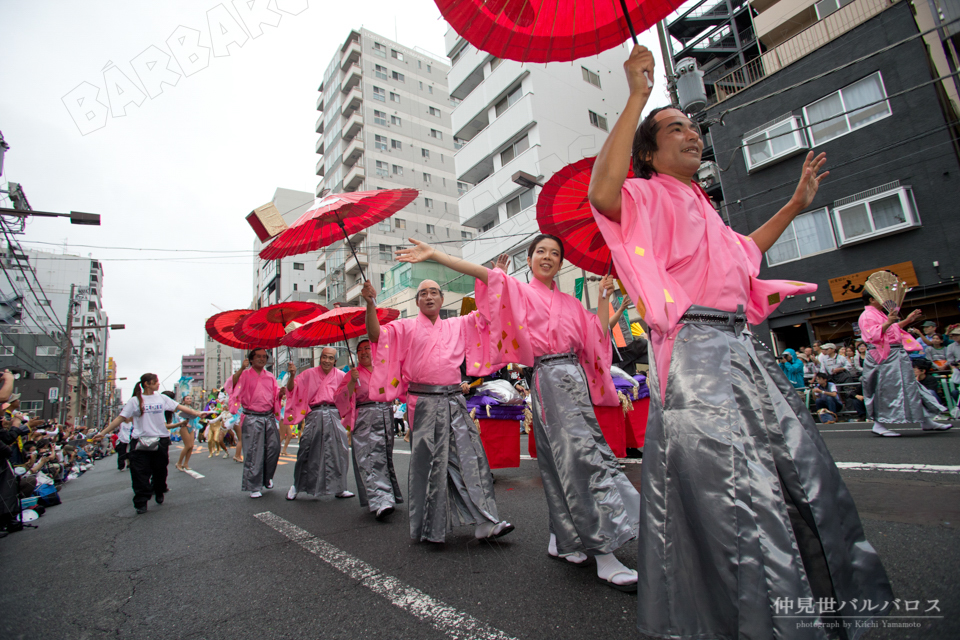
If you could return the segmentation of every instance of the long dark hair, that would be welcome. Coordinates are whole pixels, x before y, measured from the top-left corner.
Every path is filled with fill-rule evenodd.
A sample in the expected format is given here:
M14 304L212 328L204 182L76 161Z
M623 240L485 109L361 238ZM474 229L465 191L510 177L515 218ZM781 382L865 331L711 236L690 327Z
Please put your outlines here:
M643 179L649 179L657 173L652 164L652 156L658 149L656 141L656 135L660 124L655 120L655 116L660 112L666 109L673 109L677 107L667 106L653 109L642 121L635 134L632 149L632 157L633 171L636 176Z
M146 373L141 376L139 381L136 384L134 388L133 397L137 398L139 402L140 414L143 415L144 407L144 403L142 397L142 392L143 386L147 383L152 383L158 380L158 375L151 373Z
M174 411L165 411L164 414L166 423L172 423ZM166 396L176 401L175 393L169 390L161 391L161 394Z
M532 258L534 252L539 243L546 239L550 239L556 242L560 248L561 262L564 257L564 245L561 239L556 236L548 234L539 234L533 239L528 248L528 258Z

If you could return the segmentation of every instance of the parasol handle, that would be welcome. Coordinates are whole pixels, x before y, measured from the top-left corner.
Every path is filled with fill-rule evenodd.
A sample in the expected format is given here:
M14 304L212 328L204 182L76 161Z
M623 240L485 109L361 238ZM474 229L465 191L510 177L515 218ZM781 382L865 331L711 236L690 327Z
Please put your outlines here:
M619 0L621 8L633 41L634 45L639 45L638 38L627 8L626 0ZM653 87L653 83L648 74L644 72L649 89Z
M343 222L337 216L337 222L341 229L344 235L346 243L350 248L354 258L360 271L361 281L364 282L367 280L364 273L352 243L350 241L345 229Z

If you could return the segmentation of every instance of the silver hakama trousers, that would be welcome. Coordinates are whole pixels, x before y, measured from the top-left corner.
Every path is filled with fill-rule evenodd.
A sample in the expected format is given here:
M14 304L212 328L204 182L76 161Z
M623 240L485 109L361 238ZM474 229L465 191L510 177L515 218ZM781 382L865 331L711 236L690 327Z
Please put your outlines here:
M393 507L402 500L401 494L393 463L394 430L393 421L393 408L391 403L370 402L358 404L356 423L352 432L352 448L356 481L361 506L369 507L369 511L375 513L382 508Z
M244 410L244 417L242 427L243 471L242 490L252 492L261 490L265 484L273 479L280 455L280 441L276 416L271 412L259 413Z
M349 455L346 431L342 425L337 407L331 404L311 405L300 434L297 459L294 469L294 485L298 491L314 496L337 494L346 490L347 476L349 469Z
M416 396L411 438L412 452L409 472L408 493L411 538L419 541L444 542L446 533L452 526L499 521L493 486L493 477L476 427L469 414L459 385L427 385L411 383L408 392Z
M534 363L532 409L537 458L549 512L551 532L556 534L558 553L567 554L579 551L592 555L611 553L636 536L639 522L640 495L620 469L616 458L604 438L594 411L583 371L576 357L571 354L539 356Z
M926 417L918 383L913 373L912 362L908 354L901 345L892 345L886 359L878 364L869 351L864 362L861 380L867 419L885 424L921 423Z
M643 456L638 564L638 629L645 634L665 638L819 639L829 637L823 628L810 625L814 617L795 618L801 597L833 604L838 613L813 612L826 624L844 627L850 640L858 638L868 627L855 626L885 612L855 612L849 602L893 602L890 582L875 550L865 538L856 507L807 408L772 356L750 333L740 333L746 318L695 306L685 314L673 350L663 403L655 365L651 360L651 407ZM727 325L710 319L727 316Z

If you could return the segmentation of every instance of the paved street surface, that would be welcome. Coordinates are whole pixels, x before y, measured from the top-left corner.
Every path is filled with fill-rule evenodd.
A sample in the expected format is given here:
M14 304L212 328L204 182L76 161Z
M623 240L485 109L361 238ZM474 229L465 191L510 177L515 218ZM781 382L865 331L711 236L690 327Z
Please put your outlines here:
M518 469L495 470L499 514L517 525L517 531L492 545L472 539L472 528L456 528L444 546L411 543L404 504L388 523L378 523L354 500L283 499L292 477L294 455L282 457L275 489L256 501L240 490L240 465L230 460L210 459L199 449L190 464L199 478L175 471L176 448L171 450L169 493L162 507L151 502L149 514L135 516L128 472L118 472L113 456L62 489L63 504L49 510L36 528L0 539L0 638L79 639L109 637L152 640L174 638L274 639L279 638L460 640L521 638L558 640L636 638L636 597L595 583L595 568L578 568L547 559L547 518L536 461L524 459ZM875 628L867 638L960 639L960 427L944 434L905 430L903 438L874 438L861 423L824 426L825 438L856 501L869 539L880 552L902 607L896 615L924 616L887 621L920 625L914 628ZM396 465L405 488L409 457L406 443L398 442ZM617 553L628 566L636 566L635 542ZM625 466L630 480L639 487L641 465L633 461ZM905 612L906 600L919 611Z

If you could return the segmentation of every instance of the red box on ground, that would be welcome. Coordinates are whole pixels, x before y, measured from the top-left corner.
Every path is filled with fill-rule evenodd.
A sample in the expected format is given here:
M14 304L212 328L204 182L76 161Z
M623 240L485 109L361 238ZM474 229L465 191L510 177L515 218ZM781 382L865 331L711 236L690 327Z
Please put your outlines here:
M633 410L626 414L627 421L626 438L626 447L631 448L642 448L644 444L648 418L650 398L649 397L633 401Z
M515 420L483 419L479 419L481 440L491 469L506 468L520 467L520 422Z
M619 405L615 407L606 407L594 406L595 413L605 440L611 448L615 456L622 458L626 457L626 431L627 423L622 409ZM531 429L528 439L528 452L531 457L537 458L534 434Z

